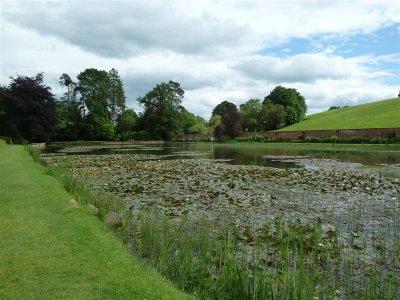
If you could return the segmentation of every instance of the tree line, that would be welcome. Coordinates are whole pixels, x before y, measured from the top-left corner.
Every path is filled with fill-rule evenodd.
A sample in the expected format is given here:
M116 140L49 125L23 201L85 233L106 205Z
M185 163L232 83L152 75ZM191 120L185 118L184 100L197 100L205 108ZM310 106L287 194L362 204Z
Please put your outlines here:
M158 83L144 95L136 99L143 109L138 115L132 108L126 107L126 97L123 84L117 70L104 71L93 68L89 68L79 73L75 81L69 74L61 74L59 82L65 91L58 100L49 86L44 84L42 72L33 77L19 76L12 78L9 86L0 86L0 135L9 136L14 140L36 142L55 140L145 140L155 139L170 140L179 139L184 134L212 134L218 139L233 138L239 135L241 131L260 131L277 129L300 121L304 116L307 108L304 98L294 89L278 86L262 100L252 98L238 107L230 101L223 101L214 108L209 121L186 110L182 103L184 91L178 82L173 81Z

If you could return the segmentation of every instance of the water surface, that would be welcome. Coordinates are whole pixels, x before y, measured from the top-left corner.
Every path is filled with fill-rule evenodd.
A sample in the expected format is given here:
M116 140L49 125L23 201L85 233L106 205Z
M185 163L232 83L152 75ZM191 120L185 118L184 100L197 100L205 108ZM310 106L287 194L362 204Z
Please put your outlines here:
M226 162L232 164L265 166L283 168L297 168L302 166L294 162L287 161L284 157L287 156L316 158L323 159L332 159L345 162L354 163L359 163L369 166L380 166L396 164L400 164L400 152L397 148L383 145L375 147L367 145L350 146L342 145L335 148L329 145L323 146L308 145L288 144L264 144L230 143L176 143L154 144L133 144L120 145L76 146L62 148L50 145L45 152L61 153L69 155L72 154L87 154L91 155L108 154L144 154L155 155L162 159L193 159L204 158L213 159Z

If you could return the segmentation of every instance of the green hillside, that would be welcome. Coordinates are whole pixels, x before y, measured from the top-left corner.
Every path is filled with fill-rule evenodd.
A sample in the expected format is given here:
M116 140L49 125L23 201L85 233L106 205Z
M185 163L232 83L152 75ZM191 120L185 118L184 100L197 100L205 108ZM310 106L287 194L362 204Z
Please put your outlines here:
M365 104L328 111L307 116L304 120L296 124L282 128L280 131L314 130L333 129L352 129L375 128L383 128L400 127L400 98L394 98L392 99L384 100Z

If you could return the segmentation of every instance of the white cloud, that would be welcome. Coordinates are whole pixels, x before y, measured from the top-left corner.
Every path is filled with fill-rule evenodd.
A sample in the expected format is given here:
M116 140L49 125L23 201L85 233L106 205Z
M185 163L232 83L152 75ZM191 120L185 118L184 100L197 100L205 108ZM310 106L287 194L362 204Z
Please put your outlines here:
M61 93L58 81L60 74L65 72L75 76L85 68L92 67L108 70L114 67L119 71L124 82L128 97L128 104L138 110L139 106L134 100L160 81L173 80L180 82L186 91L184 105L190 110L208 118L213 107L221 101L227 99L239 104L252 97L263 98L277 83L295 87L305 96L311 112L327 108L332 105L355 104L396 95L397 86L385 84L381 78L399 76L381 66L386 63L398 64L399 53L377 56L367 55L342 58L333 46L328 49L321 48L319 53L305 53L294 55L284 49L285 57L256 54L268 46L275 46L294 37L304 37L319 44L322 37L341 36L345 39L355 33L368 33L397 22L400 7L397 2L389 1L319 2L279 1L267 2L191 2L124 1L102 2L87 1L57 2L3 2L1 4L1 84L7 84L9 76L20 74L32 75L44 71L46 81L56 93Z
M313 82L322 79L340 79L352 76L352 70L358 66L353 63L349 64L349 60L344 59L338 56L330 56L323 53L317 53L315 54L300 54L285 58L270 56L253 55L246 58L239 62L235 67L252 78L272 82L284 82L288 83L297 82Z

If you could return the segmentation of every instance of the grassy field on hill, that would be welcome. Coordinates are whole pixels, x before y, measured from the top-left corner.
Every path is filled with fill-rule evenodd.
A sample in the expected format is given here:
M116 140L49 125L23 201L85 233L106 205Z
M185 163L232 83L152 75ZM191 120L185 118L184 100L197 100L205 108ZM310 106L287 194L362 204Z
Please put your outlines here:
M304 120L299 123L280 129L280 131L316 130L335 129L352 129L375 128L383 128L400 127L400 98L394 98L355 106L337 109L308 116Z
M67 202L71 197L56 179L45 174L45 168L34 162L22 146L0 145L0 299L7 299L126 299L179 299L187 297L159 274L132 257L121 241L114 237L112 231L103 224L82 205L76 208L70 207Z

